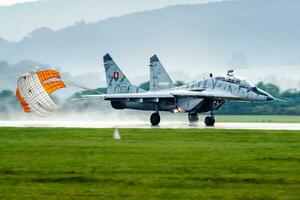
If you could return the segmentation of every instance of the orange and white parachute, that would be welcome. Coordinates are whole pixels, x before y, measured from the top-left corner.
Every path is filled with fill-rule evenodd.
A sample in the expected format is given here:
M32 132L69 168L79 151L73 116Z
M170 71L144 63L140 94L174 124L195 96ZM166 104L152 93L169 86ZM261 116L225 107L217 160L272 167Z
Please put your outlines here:
M54 70L43 70L33 69L33 70L19 78L17 86L16 95L25 112L27 113L32 112L42 116L46 116L58 110L60 107L54 103L50 96L53 92L62 88L66 87L65 83L61 80L61 76L59 72Z

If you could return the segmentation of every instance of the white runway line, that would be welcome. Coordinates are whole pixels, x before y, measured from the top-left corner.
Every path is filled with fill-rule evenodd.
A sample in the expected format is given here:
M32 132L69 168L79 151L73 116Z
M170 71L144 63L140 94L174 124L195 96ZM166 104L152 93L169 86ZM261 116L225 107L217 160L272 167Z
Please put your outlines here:
M64 121L5 121L0 121L0 127L26 127L49 128L142 128L146 129L151 128L159 128L178 129L182 129L197 128L201 129L206 128L204 124L200 122L197 126L191 126L187 123L177 122L164 122L158 127L153 127L147 122L119 122L121 121L109 122L105 121L101 122L94 122ZM215 129L234 129L255 130L300 130L300 123L216 123Z

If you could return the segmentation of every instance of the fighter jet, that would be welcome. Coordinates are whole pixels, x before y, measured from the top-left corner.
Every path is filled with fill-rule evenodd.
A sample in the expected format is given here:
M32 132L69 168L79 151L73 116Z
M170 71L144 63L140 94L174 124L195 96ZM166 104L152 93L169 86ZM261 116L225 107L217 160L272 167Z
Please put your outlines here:
M161 119L160 112L165 111L173 113L187 113L189 122L193 124L199 121L198 114L203 113L209 113L204 121L207 126L214 126L215 122L215 111L219 109L225 102L233 101L248 102L262 102L271 101L275 99L272 95L256 87L248 81L242 78L236 77L233 70L228 71L227 75L213 77L212 73L208 78L188 84L182 86L176 87L156 55L150 58L150 92L133 85L127 78L109 54L106 54L103 58L106 76L107 86L107 94L91 95L86 95L82 98L90 98L110 101L113 108L118 110L127 109L150 111L155 112L150 116L150 121L153 126L159 126Z

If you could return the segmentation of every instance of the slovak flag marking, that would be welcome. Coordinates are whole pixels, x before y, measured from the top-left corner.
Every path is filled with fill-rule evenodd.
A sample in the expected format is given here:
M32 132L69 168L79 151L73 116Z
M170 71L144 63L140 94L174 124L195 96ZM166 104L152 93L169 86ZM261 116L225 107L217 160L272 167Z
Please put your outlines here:
M119 72L114 72L113 75L114 80L117 81L118 81L120 76Z

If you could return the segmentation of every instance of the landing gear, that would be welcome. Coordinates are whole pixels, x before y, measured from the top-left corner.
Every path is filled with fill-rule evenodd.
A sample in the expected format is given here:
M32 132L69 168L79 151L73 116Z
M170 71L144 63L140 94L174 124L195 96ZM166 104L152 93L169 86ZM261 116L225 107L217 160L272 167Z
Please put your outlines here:
M192 124L196 124L199 120L198 114L196 113L189 113L188 115L188 119L191 125Z
M158 112L154 113L153 113L150 118L150 121L153 126L158 126L160 122L161 119L160 116Z
M214 116L208 116L206 117L204 123L205 121L206 126L211 127L213 127L215 123L215 119Z
M207 116L204 121L205 125L208 127L212 127L214 126L216 121L215 119L215 115L214 110L217 109L219 104L218 101L211 101L211 107L210 116ZM225 102L221 102L220 105L221 105Z

